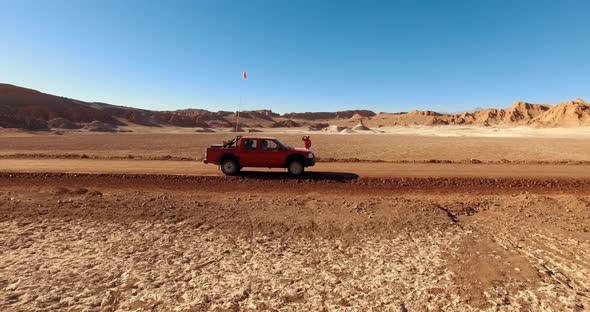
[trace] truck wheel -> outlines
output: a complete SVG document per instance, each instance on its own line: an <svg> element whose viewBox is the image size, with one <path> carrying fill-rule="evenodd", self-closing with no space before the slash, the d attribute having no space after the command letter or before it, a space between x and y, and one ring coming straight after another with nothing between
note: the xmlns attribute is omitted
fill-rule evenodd
<svg viewBox="0 0 590 312"><path fill-rule="evenodd" d="M302 162L298 160L293 160L295 161L291 161L288 166L288 171L291 175L296 176L300 176L304 171L304 166Z"/></svg>
<svg viewBox="0 0 590 312"><path fill-rule="evenodd" d="M221 164L221 168L222 172L226 175L236 175L240 170L240 168L236 160L232 159L225 159L227 160L223 160Z"/></svg>

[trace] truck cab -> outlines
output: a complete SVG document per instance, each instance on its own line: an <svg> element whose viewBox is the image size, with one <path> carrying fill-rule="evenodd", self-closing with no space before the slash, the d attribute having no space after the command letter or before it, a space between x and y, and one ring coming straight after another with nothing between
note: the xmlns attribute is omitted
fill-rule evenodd
<svg viewBox="0 0 590 312"><path fill-rule="evenodd" d="M315 166L315 156L311 150L303 148L294 148L288 146L276 138L270 137L243 137L239 136L234 139L219 145L213 145L207 149L207 156L204 162L221 166L222 172L227 175L236 175L244 167L287 168L290 174L298 176L304 172L304 167Z"/></svg>

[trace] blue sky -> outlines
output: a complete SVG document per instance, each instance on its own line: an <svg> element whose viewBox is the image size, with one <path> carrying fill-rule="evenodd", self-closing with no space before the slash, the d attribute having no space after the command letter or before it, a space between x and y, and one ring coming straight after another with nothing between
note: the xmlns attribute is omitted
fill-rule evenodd
<svg viewBox="0 0 590 312"><path fill-rule="evenodd" d="M269 108L277 112L364 109L393 112L414 109L428 109L451 112L481 107L504 107L519 99L535 103L556 103L579 97L590 98L590 1L508 1L409 1L294 1L290 0L244 1L209 0L205 1L18 0L0 0L0 82L10 83L78 99L151 109L168 110L192 107L214 110L234 110L243 96L242 109ZM243 69L250 75L247 81L240 79Z"/></svg>

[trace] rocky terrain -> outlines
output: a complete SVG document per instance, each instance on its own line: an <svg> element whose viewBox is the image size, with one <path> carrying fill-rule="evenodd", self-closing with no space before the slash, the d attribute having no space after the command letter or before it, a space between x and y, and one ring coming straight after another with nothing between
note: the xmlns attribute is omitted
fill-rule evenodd
<svg viewBox="0 0 590 312"><path fill-rule="evenodd" d="M220 111L215 112L199 109L188 109L173 111L153 111L93 102L87 102L46 94L33 90L6 84L0 84L0 128L14 128L32 130L65 129L83 129L89 131L117 131L122 126L161 127L194 127L202 129L217 128L233 128L238 119L235 112ZM312 130L321 130L331 125L346 128L356 127L361 119L364 126L371 128L420 125L433 126L447 125L474 126L506 126L567 127L590 126L590 105L581 99L571 101L555 105L515 102L511 107L504 109L484 109L456 114L443 114L431 111L416 111L396 113L377 113L367 110L354 110L335 112L310 112L278 114L270 110L242 111L239 115L239 123L242 128L289 128L303 127Z"/></svg>
<svg viewBox="0 0 590 312"><path fill-rule="evenodd" d="M377 309L392 311L450 310L457 311L585 311L590 305L590 200L587 185L572 183L565 192L549 186L535 187L538 182L522 180L523 190L512 189L510 181L449 180L426 190L420 186L433 184L427 179L340 181L321 180L307 181L203 177L87 175L46 174L0 174L0 310L60 310L113 311L117 310L222 311L286 310L291 311L345 310L350 311ZM292 192L295 186L304 188L305 192ZM273 194L267 191L272 184Z"/></svg>

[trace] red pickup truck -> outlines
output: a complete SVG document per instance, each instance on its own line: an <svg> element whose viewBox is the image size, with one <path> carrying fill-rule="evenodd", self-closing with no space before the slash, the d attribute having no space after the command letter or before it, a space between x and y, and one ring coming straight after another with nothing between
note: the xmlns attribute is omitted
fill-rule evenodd
<svg viewBox="0 0 590 312"><path fill-rule="evenodd" d="M291 175L298 176L304 172L304 167L315 166L315 155L309 149L289 147L276 138L266 137L243 137L239 136L230 141L219 145L213 145L207 149L207 153L205 163L220 165L223 173L227 175L236 175L244 167L287 168Z"/></svg>

